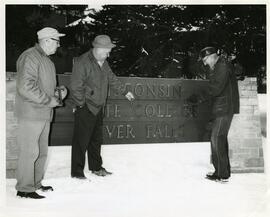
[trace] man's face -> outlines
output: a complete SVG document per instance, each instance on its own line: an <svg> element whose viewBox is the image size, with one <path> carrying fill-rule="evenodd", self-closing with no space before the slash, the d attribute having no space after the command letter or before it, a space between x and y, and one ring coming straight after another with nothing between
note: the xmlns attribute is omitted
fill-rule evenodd
<svg viewBox="0 0 270 217"><path fill-rule="evenodd" d="M205 66L208 65L212 70L214 67L214 57L213 59L214 54L210 54L212 55L205 56L202 60L202 61Z"/></svg>
<svg viewBox="0 0 270 217"><path fill-rule="evenodd" d="M51 38L47 40L47 43L48 55L51 55L55 53L58 47L60 47L60 39L58 38Z"/></svg>
<svg viewBox="0 0 270 217"><path fill-rule="evenodd" d="M111 50L111 48L95 48L95 54L96 54L95 56L98 61L104 61L108 58L106 57L109 57Z"/></svg>

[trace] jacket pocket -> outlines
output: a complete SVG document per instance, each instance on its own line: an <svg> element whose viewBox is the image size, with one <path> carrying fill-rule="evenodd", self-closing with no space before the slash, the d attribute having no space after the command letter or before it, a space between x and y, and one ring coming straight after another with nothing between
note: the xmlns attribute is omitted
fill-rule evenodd
<svg viewBox="0 0 270 217"><path fill-rule="evenodd" d="M212 110L214 115L217 116L223 115L227 114L229 109L228 109L229 107L228 102L228 98L225 96L221 96L223 97L216 97L213 105L213 109Z"/></svg>
<svg viewBox="0 0 270 217"><path fill-rule="evenodd" d="M86 103L96 106L96 107L100 106L101 102L100 95L100 91L95 88L86 87L85 97Z"/></svg>

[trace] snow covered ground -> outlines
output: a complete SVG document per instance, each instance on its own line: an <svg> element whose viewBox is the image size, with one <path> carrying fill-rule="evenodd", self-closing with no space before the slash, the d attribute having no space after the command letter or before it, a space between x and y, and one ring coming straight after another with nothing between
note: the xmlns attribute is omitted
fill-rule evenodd
<svg viewBox="0 0 270 217"><path fill-rule="evenodd" d="M2 207L1 217L28 217L32 216L39 217L70 216L111 217L217 217L265 217L270 215L270 193L267 189L268 175L262 173L240 174L233 174L228 184L221 184L204 179L205 174L213 169L210 163L210 143L205 143L182 143L160 144L112 145L102 146L102 154L105 168L113 172L113 176L97 177L88 172L86 165L85 173L89 180L85 181L70 178L70 162L71 150L69 146L55 147L49 147L49 156L46 174L43 184L53 186L56 191L41 194L45 195L46 199L38 200L16 198L15 179L7 179L6 184L6 206ZM266 140L264 136L263 141L266 148ZM265 96L258 99L265 101Z"/></svg>

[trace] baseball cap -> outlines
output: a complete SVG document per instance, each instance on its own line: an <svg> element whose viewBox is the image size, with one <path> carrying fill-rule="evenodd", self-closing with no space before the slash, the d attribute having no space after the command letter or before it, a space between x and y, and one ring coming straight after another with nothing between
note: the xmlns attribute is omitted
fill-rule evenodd
<svg viewBox="0 0 270 217"><path fill-rule="evenodd" d="M66 35L62 33L60 33L55 29L50 27L46 27L42 29L37 32L38 38L39 39L52 38L56 38L61 37Z"/></svg>

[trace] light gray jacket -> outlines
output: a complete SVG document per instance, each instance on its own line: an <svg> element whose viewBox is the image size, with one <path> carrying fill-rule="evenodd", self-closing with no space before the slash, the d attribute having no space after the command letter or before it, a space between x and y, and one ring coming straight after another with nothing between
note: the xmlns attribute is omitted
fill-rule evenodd
<svg viewBox="0 0 270 217"><path fill-rule="evenodd" d="M17 72L16 89L15 110L15 114L18 118L34 120L52 120L53 113L53 109L48 106L51 100L51 97L55 95L56 81L56 75L54 63L49 58L38 44L33 47L28 49L21 54L17 61Z"/></svg>

